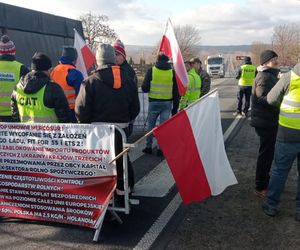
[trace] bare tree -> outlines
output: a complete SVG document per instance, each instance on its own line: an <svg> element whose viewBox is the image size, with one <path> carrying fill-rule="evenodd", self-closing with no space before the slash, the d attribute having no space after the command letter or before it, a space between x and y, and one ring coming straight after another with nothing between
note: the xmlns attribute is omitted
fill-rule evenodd
<svg viewBox="0 0 300 250"><path fill-rule="evenodd" d="M90 12L79 17L82 23L85 37L87 42L92 49L96 49L94 48L100 43L110 43L117 38L117 34L112 28L111 29L107 23L110 19L105 15L95 15Z"/></svg>
<svg viewBox="0 0 300 250"><path fill-rule="evenodd" d="M186 25L180 26L182 25L178 25L174 27L174 29L175 35L177 39L183 58L190 58L197 55L199 52L196 47L200 45L201 35L200 37L200 32L195 26L191 25Z"/></svg>
<svg viewBox="0 0 300 250"><path fill-rule="evenodd" d="M251 57L253 64L258 65L260 64L260 56L261 52L267 49L271 49L272 46L261 42L253 42L251 46Z"/></svg>
<svg viewBox="0 0 300 250"><path fill-rule="evenodd" d="M300 28L299 24L283 24L275 27L274 30L272 41L273 47L279 56L279 61L281 65L295 65L298 61L300 57L299 55L300 51Z"/></svg>

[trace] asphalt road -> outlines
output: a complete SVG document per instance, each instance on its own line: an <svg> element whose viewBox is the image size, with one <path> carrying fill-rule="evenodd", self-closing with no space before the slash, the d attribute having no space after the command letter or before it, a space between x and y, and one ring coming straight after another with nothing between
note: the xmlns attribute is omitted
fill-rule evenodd
<svg viewBox="0 0 300 250"><path fill-rule="evenodd" d="M142 183L139 187L148 187L148 190L137 189L142 195L133 197L140 200L140 205L133 206L130 215L119 214L124 223L120 225L114 222L104 222L101 233L100 240L97 244L92 242L94 230L85 228L61 224L14 219L4 219L0 221L0 248L3 249L133 249L140 241L163 212L176 195L177 191L175 185L172 184L172 180L168 181L162 180L165 185L155 194L151 194L151 185L144 185L148 178L153 178L157 180L163 176L169 176L163 157L158 157L155 155L141 155L142 143L139 148L134 149L133 153L130 154L132 159L136 177L136 182ZM219 93L223 133L227 130L234 118L232 114L235 110L237 85L236 80L229 78L213 79L212 89L218 88ZM179 224L186 211L180 207L171 220L163 230L166 239L169 227ZM154 246L159 246L153 238ZM162 237L159 242L163 242Z"/></svg>

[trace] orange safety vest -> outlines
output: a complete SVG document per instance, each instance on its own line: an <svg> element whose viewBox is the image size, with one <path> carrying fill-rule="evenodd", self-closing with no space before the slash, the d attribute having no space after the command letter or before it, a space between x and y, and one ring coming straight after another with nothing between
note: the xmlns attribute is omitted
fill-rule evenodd
<svg viewBox="0 0 300 250"><path fill-rule="evenodd" d="M120 66L113 66L112 67L111 66L113 75L114 81L113 89L114 87L114 89L118 89L121 88L121 75Z"/></svg>
<svg viewBox="0 0 300 250"><path fill-rule="evenodd" d="M67 80L68 71L71 69L75 69L76 68L72 65L66 64L58 64L53 70L50 75L52 80L57 83L61 86L68 101L70 110L75 108L75 104L76 96L74 87L68 85Z"/></svg>

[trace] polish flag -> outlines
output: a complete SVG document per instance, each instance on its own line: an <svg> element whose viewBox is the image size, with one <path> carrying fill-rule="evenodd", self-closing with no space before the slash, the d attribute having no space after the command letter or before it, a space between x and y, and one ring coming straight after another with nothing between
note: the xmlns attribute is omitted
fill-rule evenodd
<svg viewBox="0 0 300 250"><path fill-rule="evenodd" d="M88 73L87 73L96 62L96 59L94 54L79 34L75 28L74 30L75 34L74 39L74 48L76 48L78 54L78 58L76 64L76 68L82 73L84 78L88 77Z"/></svg>
<svg viewBox="0 0 300 250"><path fill-rule="evenodd" d="M188 78L187 73L182 56L172 25L170 19L167 22L166 29L161 41L159 51L163 53L169 57L173 62L173 66L175 71L176 76L176 80L178 85L179 95L183 96L186 90L188 83Z"/></svg>
<svg viewBox="0 0 300 250"><path fill-rule="evenodd" d="M209 95L199 100L177 114L161 125L154 129L154 134L170 168L173 175L184 204L188 204L192 202L200 201L211 196L219 195L227 187L238 183L232 170L225 151L222 131L218 97L218 93L214 92Z"/></svg>

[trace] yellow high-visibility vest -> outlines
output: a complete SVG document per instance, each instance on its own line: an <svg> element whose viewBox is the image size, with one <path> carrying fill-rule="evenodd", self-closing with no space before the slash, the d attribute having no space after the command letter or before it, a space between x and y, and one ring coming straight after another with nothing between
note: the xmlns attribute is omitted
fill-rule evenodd
<svg viewBox="0 0 300 250"><path fill-rule="evenodd" d="M256 66L254 65L246 64L241 67L242 74L241 72L241 78L239 80L238 85L243 86L252 86L254 82L256 70Z"/></svg>
<svg viewBox="0 0 300 250"><path fill-rule="evenodd" d="M279 122L280 125L285 127L295 129L299 129L300 131L300 76L295 73L291 70L291 78L290 82L289 91L287 95L285 95L283 99L280 107Z"/></svg>
<svg viewBox="0 0 300 250"><path fill-rule="evenodd" d="M155 99L169 100L173 98L173 73L172 69L167 70L163 70L156 68L158 67L153 66L152 69L152 79L150 83L150 88L149 97Z"/></svg>

